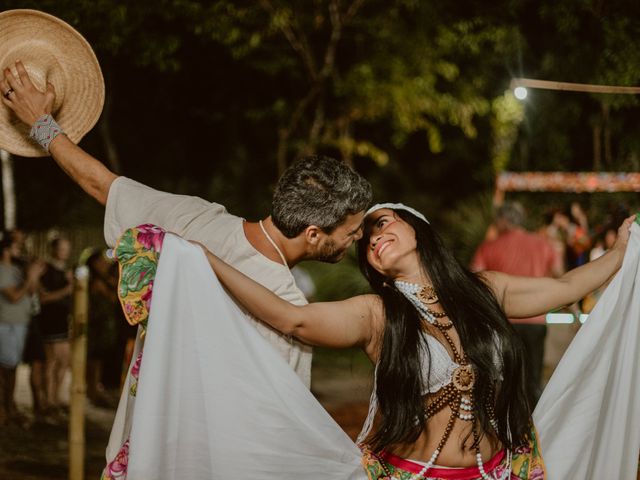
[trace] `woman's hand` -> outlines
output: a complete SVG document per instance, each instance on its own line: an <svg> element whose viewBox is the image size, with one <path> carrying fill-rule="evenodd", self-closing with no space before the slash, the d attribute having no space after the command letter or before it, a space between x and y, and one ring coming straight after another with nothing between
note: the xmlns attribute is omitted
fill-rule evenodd
<svg viewBox="0 0 640 480"><path fill-rule="evenodd" d="M32 126L41 116L51 113L52 108L55 98L55 89L51 83L47 83L47 88L45 92L40 92L33 84L22 62L18 60L15 65L18 76L16 77L8 67L3 70L3 77L0 81L0 92L3 96L2 99L3 103L13 111L19 119L27 125Z"/></svg>
<svg viewBox="0 0 640 480"><path fill-rule="evenodd" d="M624 221L617 231L617 237L615 242L611 249L613 251L619 252L619 262L621 266L622 260L626 251L630 234L630 230L631 226L636 218L635 214L624 220Z"/></svg>

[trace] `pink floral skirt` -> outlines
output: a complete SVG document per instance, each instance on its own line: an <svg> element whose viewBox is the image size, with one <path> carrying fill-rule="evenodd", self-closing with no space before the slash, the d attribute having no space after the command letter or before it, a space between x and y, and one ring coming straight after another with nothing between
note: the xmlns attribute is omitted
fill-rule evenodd
<svg viewBox="0 0 640 480"><path fill-rule="evenodd" d="M423 465L402 458L387 452L374 453L362 446L363 455L362 464L370 480L409 480L416 474L422 471ZM510 480L546 480L546 474L543 460L538 447L537 434L534 428L529 443L516 449L511 456L511 475ZM476 466L465 468L446 469L434 467L428 470L422 479L431 480L482 480L481 474ZM501 450L494 457L484 464L484 470L494 478L500 478L509 467L509 458L505 451Z"/></svg>

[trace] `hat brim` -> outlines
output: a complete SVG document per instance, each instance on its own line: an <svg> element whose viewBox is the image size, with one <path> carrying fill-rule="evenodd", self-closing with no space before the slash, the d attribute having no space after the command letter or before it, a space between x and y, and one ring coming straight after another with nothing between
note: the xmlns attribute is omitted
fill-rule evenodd
<svg viewBox="0 0 640 480"><path fill-rule="evenodd" d="M13 69L17 60L22 61L33 83L39 90L44 91L47 82L51 82L55 88L56 96L52 114L70 140L76 143L97 123L103 107L105 95L104 79L97 59L89 43L70 25L53 16L39 11L22 9L0 12L0 67ZM15 155L30 157L40 157L49 155L40 146L29 138L30 127L21 122L7 106L0 105L0 147Z"/></svg>

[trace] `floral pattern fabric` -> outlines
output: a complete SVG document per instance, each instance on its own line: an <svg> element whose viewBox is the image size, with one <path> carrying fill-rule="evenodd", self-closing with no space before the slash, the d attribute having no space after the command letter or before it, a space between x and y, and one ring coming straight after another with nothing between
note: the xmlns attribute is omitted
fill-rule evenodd
<svg viewBox="0 0 640 480"><path fill-rule="evenodd" d="M118 287L118 297L127 320L132 325L140 325L145 333L150 310L153 286L163 239L166 232L157 226L146 224L128 230L121 236L114 251L119 265L120 277Z"/></svg>
<svg viewBox="0 0 640 480"><path fill-rule="evenodd" d="M546 480L546 473L543 460L538 446L537 433L534 428L529 443L516 449L513 453L511 461L511 475L510 480ZM402 469L386 461L363 446L362 464L370 480L409 480L413 478L414 472ZM423 480L482 480L481 475L473 476L467 475L456 477L454 472L446 476L429 476L428 470L425 477L419 477ZM507 457L505 454L502 459L492 470L486 472L494 478L500 478L509 466Z"/></svg>
<svg viewBox="0 0 640 480"><path fill-rule="evenodd" d="M128 438L114 460L107 465L102 474L99 480L125 480L127 475L127 468L129 452L129 441Z"/></svg>
<svg viewBox="0 0 640 480"><path fill-rule="evenodd" d="M154 225L146 224L125 231L118 241L114 253L119 265L119 272L118 297L127 320L132 325L138 325L142 330L142 336L146 332L150 309L153 290L153 285L163 241L166 231ZM125 480L127 476L127 468L129 457L129 439L127 438L114 459L108 463L101 476L101 480ZM144 350L140 350L129 371L130 379L129 395L135 398L137 391L137 384Z"/></svg>

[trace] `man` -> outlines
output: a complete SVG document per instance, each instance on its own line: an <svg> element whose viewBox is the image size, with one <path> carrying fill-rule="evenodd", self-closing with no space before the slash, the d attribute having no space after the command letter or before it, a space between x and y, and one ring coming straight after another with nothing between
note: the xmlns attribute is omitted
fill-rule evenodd
<svg viewBox="0 0 640 480"><path fill-rule="evenodd" d="M544 276L560 276L563 272L556 252L552 245L541 236L526 231L523 226L525 215L523 207L517 202L506 202L497 209L494 223L497 233L497 238L483 242L475 253L471 266L473 271L492 270L515 275L539 277ZM546 331L545 316L523 319L510 319L516 331L523 340L527 354L527 366L529 378L529 397L532 407L536 404L542 389L541 382Z"/></svg>
<svg viewBox="0 0 640 480"><path fill-rule="evenodd" d="M112 247L124 229L144 223L152 223L186 238L200 242L223 259L290 302L298 304L306 303L304 296L297 287L289 269L302 260L336 262L342 259L350 245L362 235L361 227L364 211L371 199L371 188L367 181L341 162L325 157L308 157L291 166L279 180L274 194L271 215L259 222L249 222L228 213L223 206L194 197L160 192L125 177L119 177L67 138L49 114L55 98L54 85L48 84L46 92L41 92L34 87L22 63L16 62L16 76L7 68L0 83L4 103L25 123L32 126L33 137L48 151L61 168L89 194L105 206L105 238ZM279 351L306 384L310 384L311 348L283 336L262 324L256 323L260 331Z"/></svg>
<svg viewBox="0 0 640 480"><path fill-rule="evenodd" d="M39 297L36 292L31 297L31 319L29 324L27 337L22 360L30 366L30 384L33 403L33 411L36 423L44 420L45 408L47 404L46 400L45 357L44 345L41 332L37 323L37 315L40 311L40 306ZM30 264L37 260L26 255L25 250L25 234L20 230L14 230L11 232L16 251L19 254L13 259L14 265L21 269L24 276ZM40 261L40 262L44 267L44 263Z"/></svg>
<svg viewBox="0 0 640 480"><path fill-rule="evenodd" d="M4 426L11 420L23 425L24 420L15 405L14 398L17 365L21 362L31 316L32 302L31 298L38 286L39 279L43 272L44 266L43 262L34 262L28 265L25 272L15 264L14 260L19 254L18 245L13 239L10 232L0 232L0 426Z"/></svg>

